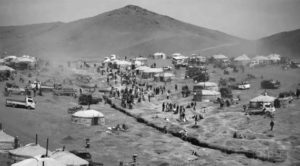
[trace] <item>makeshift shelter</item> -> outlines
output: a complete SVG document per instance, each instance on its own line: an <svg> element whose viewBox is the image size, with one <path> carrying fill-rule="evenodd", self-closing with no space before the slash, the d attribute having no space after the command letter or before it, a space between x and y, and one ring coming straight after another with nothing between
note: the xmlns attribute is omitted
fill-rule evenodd
<svg viewBox="0 0 300 166"><path fill-rule="evenodd" d="M171 79L175 77L176 76L172 73L159 73L154 75L154 80L159 81L165 82L173 80Z"/></svg>
<svg viewBox="0 0 300 166"><path fill-rule="evenodd" d="M67 166L88 166L89 164L89 162L75 155L74 154L67 151L59 150L58 150L54 152L50 155L50 158L55 159L55 160L60 162L61 163L66 165Z"/></svg>
<svg viewBox="0 0 300 166"><path fill-rule="evenodd" d="M278 54L271 54L267 56L267 59L268 57L272 64L273 63L277 63L281 61L281 56Z"/></svg>
<svg viewBox="0 0 300 166"><path fill-rule="evenodd" d="M180 56L184 56L180 53L173 53L172 55L172 59L174 57Z"/></svg>
<svg viewBox="0 0 300 166"><path fill-rule="evenodd" d="M162 52L157 52L152 55L150 56L154 59L166 59L166 54Z"/></svg>
<svg viewBox="0 0 300 166"><path fill-rule="evenodd" d="M15 162L21 161L25 159L31 158L35 156L46 154L46 149L37 144L33 143L31 143L13 150L9 150L9 156L12 161ZM50 153L50 151L47 152Z"/></svg>
<svg viewBox="0 0 300 166"><path fill-rule="evenodd" d="M273 104L276 98L277 97L269 96L266 94L262 94L264 95L260 95L250 100L250 108L260 108L264 105L262 104L269 103Z"/></svg>
<svg viewBox="0 0 300 166"><path fill-rule="evenodd" d="M142 78L146 79L151 78L153 78L154 75L158 73L162 73L163 71L163 69L161 68L145 68L142 72Z"/></svg>
<svg viewBox="0 0 300 166"><path fill-rule="evenodd" d="M239 56L235 58L234 57L234 62L238 64L246 65L246 64L250 63L250 59L251 60L246 54L242 54L244 55Z"/></svg>
<svg viewBox="0 0 300 166"><path fill-rule="evenodd" d="M145 70L149 69L151 67L145 66L140 66L135 69L136 70L136 74L140 74Z"/></svg>
<svg viewBox="0 0 300 166"><path fill-rule="evenodd" d="M179 65L184 66L188 64L188 57L181 55L179 55L172 58L172 64L175 65Z"/></svg>
<svg viewBox="0 0 300 166"><path fill-rule="evenodd" d="M215 54L217 55L213 55L212 57L214 61L227 61L230 59L228 57L222 54Z"/></svg>
<svg viewBox="0 0 300 166"><path fill-rule="evenodd" d="M54 159L48 157L36 156L37 157L30 158L11 165L12 166L68 166Z"/></svg>
<svg viewBox="0 0 300 166"><path fill-rule="evenodd" d="M101 112L94 110L81 110L83 111L78 111L73 114L71 119L73 123L84 125L86 126L99 125L101 124L102 126L105 122L104 116Z"/></svg>
<svg viewBox="0 0 300 166"><path fill-rule="evenodd" d="M268 58L264 56L257 56L253 58L252 59L250 63L250 65L253 64L268 64L270 62L269 58Z"/></svg>
<svg viewBox="0 0 300 166"><path fill-rule="evenodd" d="M6 80L11 77L11 75L16 71L12 68L4 65L0 65L0 81L5 80Z"/></svg>
<svg viewBox="0 0 300 166"><path fill-rule="evenodd" d="M207 90L218 91L219 89L218 84L213 82L200 82L195 85L194 86L193 91L195 92L201 90Z"/></svg>
<svg viewBox="0 0 300 166"><path fill-rule="evenodd" d="M14 148L15 138L7 134L2 130L0 128L0 151L4 151L11 150Z"/></svg>
<svg viewBox="0 0 300 166"><path fill-rule="evenodd" d="M193 100L196 101L214 101L218 99L219 98L221 98L221 96L220 92L213 90L203 90L205 89L201 90L196 92L194 92L194 96Z"/></svg>
<svg viewBox="0 0 300 166"><path fill-rule="evenodd" d="M111 62L114 63L118 65L118 66L125 67L130 66L132 63L128 61L124 60L115 60Z"/></svg>
<svg viewBox="0 0 300 166"><path fill-rule="evenodd" d="M34 57L33 57L26 55L21 56L23 57L18 57L15 59L13 61L15 68L22 70L27 69L33 69L35 68L37 63L37 59Z"/></svg>

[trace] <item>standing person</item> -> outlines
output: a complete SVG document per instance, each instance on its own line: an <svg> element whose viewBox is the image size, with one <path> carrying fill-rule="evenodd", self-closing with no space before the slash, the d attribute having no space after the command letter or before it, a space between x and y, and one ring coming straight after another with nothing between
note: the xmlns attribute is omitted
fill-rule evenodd
<svg viewBox="0 0 300 166"><path fill-rule="evenodd" d="M273 126L274 128L275 122L272 120L271 119L270 125L271 129L270 127L270 131L273 131Z"/></svg>
<svg viewBox="0 0 300 166"><path fill-rule="evenodd" d="M164 112L165 108L165 103L163 101L162 108L162 112Z"/></svg>
<svg viewBox="0 0 300 166"><path fill-rule="evenodd" d="M178 87L176 83L175 85L175 91L179 90L178 89Z"/></svg>
<svg viewBox="0 0 300 166"><path fill-rule="evenodd" d="M167 92L167 99L169 99L170 95L169 97L169 92Z"/></svg>
<svg viewBox="0 0 300 166"><path fill-rule="evenodd" d="M150 103L150 97L151 99L150 93L148 93L148 100Z"/></svg>

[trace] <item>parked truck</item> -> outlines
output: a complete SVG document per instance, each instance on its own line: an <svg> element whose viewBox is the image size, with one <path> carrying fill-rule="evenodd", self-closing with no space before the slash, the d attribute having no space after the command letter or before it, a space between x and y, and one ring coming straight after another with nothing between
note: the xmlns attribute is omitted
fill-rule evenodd
<svg viewBox="0 0 300 166"><path fill-rule="evenodd" d="M76 96L77 91L75 90L77 89L71 88L63 88L59 89L53 89L53 91L54 95L61 96Z"/></svg>
<svg viewBox="0 0 300 166"><path fill-rule="evenodd" d="M35 109L35 103L33 99L34 98L29 97L25 97L25 99L24 100L12 99L6 99L6 106L9 107L17 107L31 109Z"/></svg>

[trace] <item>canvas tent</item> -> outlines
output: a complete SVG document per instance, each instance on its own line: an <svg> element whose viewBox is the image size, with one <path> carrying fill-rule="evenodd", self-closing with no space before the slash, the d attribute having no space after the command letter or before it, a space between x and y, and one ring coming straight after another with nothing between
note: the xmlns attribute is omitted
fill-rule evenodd
<svg viewBox="0 0 300 166"><path fill-rule="evenodd" d="M278 54L271 54L266 57L269 58L269 60L273 63L277 63L281 60L281 56Z"/></svg>
<svg viewBox="0 0 300 166"><path fill-rule="evenodd" d="M269 62L269 58L268 58L264 56L254 56L256 57L252 58L251 62L256 62L258 64L267 64Z"/></svg>
<svg viewBox="0 0 300 166"><path fill-rule="evenodd" d="M7 134L2 130L0 128L0 151L5 151L13 149L14 147L15 138Z"/></svg>
<svg viewBox="0 0 300 166"><path fill-rule="evenodd" d="M27 56L29 55L24 55L20 57L17 57L17 58L13 60L14 66L18 69L24 70L25 69L34 69L37 63L37 59L35 57Z"/></svg>
<svg viewBox="0 0 300 166"><path fill-rule="evenodd" d="M162 52L157 52L152 55L150 56L154 59L166 59L166 54Z"/></svg>
<svg viewBox="0 0 300 166"><path fill-rule="evenodd" d="M239 56L235 58L234 57L234 62L240 64L245 65L249 63L251 59L245 54L244 54L240 56Z"/></svg>
<svg viewBox="0 0 300 166"><path fill-rule="evenodd" d="M173 77L174 77L176 76L172 73L159 73L154 75L154 79L157 81L162 81L163 82L167 81L171 81Z"/></svg>
<svg viewBox="0 0 300 166"><path fill-rule="evenodd" d="M266 94L262 94L264 95L260 95L250 100L250 107L253 108L261 108L259 107L263 106L264 103L274 103L274 102L276 98L277 97L269 96Z"/></svg>
<svg viewBox="0 0 300 166"><path fill-rule="evenodd" d="M16 148L18 149L10 150L9 152L9 156L14 162L21 161L25 159L27 159L35 156L42 155L46 153L46 149L37 144L33 143L29 144L28 144L22 147ZM50 153L50 151L47 152Z"/></svg>
<svg viewBox="0 0 300 166"><path fill-rule="evenodd" d="M202 89L206 90L210 90L217 91L219 90L218 84L213 82L200 82L195 85L194 86L194 91L202 90Z"/></svg>
<svg viewBox="0 0 300 166"><path fill-rule="evenodd" d="M213 101L219 99L217 98L221 98L221 96L220 92L213 90L206 90L204 89L196 92L194 92L194 96L193 100L196 101Z"/></svg>
<svg viewBox="0 0 300 166"><path fill-rule="evenodd" d="M30 158L11 165L12 166L68 166L54 159L46 157L39 156L35 156L37 157Z"/></svg>
<svg viewBox="0 0 300 166"><path fill-rule="evenodd" d="M84 125L86 126L99 125L101 124L102 126L105 122L104 116L101 112L94 110L81 110L83 111L78 111L73 114L71 119L73 123Z"/></svg>
<svg viewBox="0 0 300 166"><path fill-rule="evenodd" d="M212 56L213 60L218 61L227 61L228 59L228 57L222 54L217 54Z"/></svg>
<svg viewBox="0 0 300 166"><path fill-rule="evenodd" d="M151 78L156 74L158 73L162 73L163 71L163 69L161 68L144 68L146 69L142 70L142 78L146 79Z"/></svg>
<svg viewBox="0 0 300 166"><path fill-rule="evenodd" d="M50 155L50 158L55 159L55 160L60 162L61 163L65 164L67 166L88 166L89 164L89 162L75 155L74 154L67 151L58 150L54 152Z"/></svg>
<svg viewBox="0 0 300 166"><path fill-rule="evenodd" d="M14 69L5 65L0 65L0 72L7 72L7 71L11 72L16 71Z"/></svg>

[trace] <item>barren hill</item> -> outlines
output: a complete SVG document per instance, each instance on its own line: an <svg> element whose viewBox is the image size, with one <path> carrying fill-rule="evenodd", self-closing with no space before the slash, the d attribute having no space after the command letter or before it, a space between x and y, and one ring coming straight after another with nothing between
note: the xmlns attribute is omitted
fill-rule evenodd
<svg viewBox="0 0 300 166"><path fill-rule="evenodd" d="M167 16L157 14L137 6L131 5L92 17L79 20L67 23L63 23L59 22L19 26L12 26L0 27L0 51L10 54L29 54L42 57L63 57L67 58L90 57L103 57L113 53L116 53L122 56L128 56L147 55L158 51L162 51L168 53L180 52L184 53L188 53L210 47L231 43L238 43L244 40L218 31L208 29L196 26L176 20Z"/></svg>

